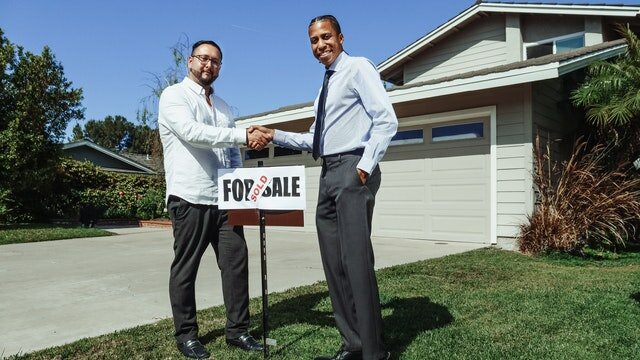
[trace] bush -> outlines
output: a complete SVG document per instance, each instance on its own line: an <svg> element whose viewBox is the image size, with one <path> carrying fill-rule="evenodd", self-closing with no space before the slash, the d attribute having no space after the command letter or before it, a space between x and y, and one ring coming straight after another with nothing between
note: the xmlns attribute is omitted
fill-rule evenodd
<svg viewBox="0 0 640 360"><path fill-rule="evenodd" d="M159 175L149 175L127 174L107 172L89 162L81 162L66 158L59 166L56 181L56 188L61 190L53 195L49 202L51 217L79 218L83 224L88 225L99 218L135 218L144 219L161 216L164 208L164 199L165 185L163 177Z"/></svg>
<svg viewBox="0 0 640 360"><path fill-rule="evenodd" d="M601 247L623 247L636 235L634 226L640 217L640 178L631 175L632 167L625 163L612 170L607 170L606 161L610 148L599 144L589 149L585 141L577 140L572 155L568 161L558 164L550 158L548 145L547 152L542 152L537 138L534 152L534 170L533 179L539 195L534 213L528 217L529 223L522 225L519 241L520 250L526 253L537 253L545 251L581 252L587 245Z"/></svg>

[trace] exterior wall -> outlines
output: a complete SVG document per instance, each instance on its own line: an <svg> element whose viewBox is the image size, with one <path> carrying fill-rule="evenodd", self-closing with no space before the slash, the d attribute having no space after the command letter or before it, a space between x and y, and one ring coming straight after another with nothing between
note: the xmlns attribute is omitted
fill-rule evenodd
<svg viewBox="0 0 640 360"><path fill-rule="evenodd" d="M458 74L462 72L466 72L504 64L507 62L507 52L505 44L505 17L500 15L493 15L486 18L476 20L462 31L452 35L416 57L413 61L406 64L404 71L404 83L409 84Z"/></svg>
<svg viewBox="0 0 640 360"><path fill-rule="evenodd" d="M580 16L543 15L538 14L534 16L522 16L523 41L526 43L531 43L574 33L585 31L585 25L584 18Z"/></svg>
<svg viewBox="0 0 640 360"><path fill-rule="evenodd" d="M536 136L540 137L540 146L544 149L549 145L552 158L560 161L566 159L571 151L573 139L571 138L576 126L576 120L564 109L568 107L568 95L562 84L562 79L552 79L544 81L538 82L532 84L533 97L533 106L532 110L533 122L533 129L532 140L535 145Z"/></svg>

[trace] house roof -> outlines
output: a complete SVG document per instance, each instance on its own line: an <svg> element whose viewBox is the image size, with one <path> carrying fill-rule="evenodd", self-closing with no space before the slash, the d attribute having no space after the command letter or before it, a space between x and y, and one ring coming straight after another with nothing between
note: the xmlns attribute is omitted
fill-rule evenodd
<svg viewBox="0 0 640 360"><path fill-rule="evenodd" d="M155 174L157 172L152 169L137 162L129 158L96 144L89 139L84 139L72 142L63 145L63 151L82 147L87 147L94 150L99 152L116 160L131 166L140 170L140 172L151 174ZM111 168L107 170L122 172L132 172L126 170Z"/></svg>
<svg viewBox="0 0 640 360"><path fill-rule="evenodd" d="M443 39L450 34L459 30L477 17L487 13L506 13L539 14L582 15L613 17L626 17L635 18L640 12L640 5L583 4L527 3L499 2L489 2L479 1L448 21L404 48L378 65L378 69L383 79L392 82L402 70L402 64L412 60L414 56Z"/></svg>
<svg viewBox="0 0 640 360"><path fill-rule="evenodd" d="M597 60L604 60L623 53L626 49L627 45L624 39L611 41L558 54L554 54L512 63L430 80L392 88L387 91L393 104L417 99L440 96L512 85L555 78L584 67ZM258 123L265 125L273 124L313 117L313 102L284 107L271 111L244 117L237 119L239 127Z"/></svg>

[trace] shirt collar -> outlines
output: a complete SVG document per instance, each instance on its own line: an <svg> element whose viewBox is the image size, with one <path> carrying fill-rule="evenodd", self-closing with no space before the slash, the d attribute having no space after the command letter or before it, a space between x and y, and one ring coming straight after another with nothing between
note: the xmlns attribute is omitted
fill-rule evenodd
<svg viewBox="0 0 640 360"><path fill-rule="evenodd" d="M341 52L331 65L326 69L335 71L338 70L341 64L348 56L344 51L341 51Z"/></svg>
<svg viewBox="0 0 640 360"><path fill-rule="evenodd" d="M205 89L200 85L191 79L188 76L184 78L183 82L186 87L196 93L200 95L205 95ZM211 95L213 96L215 93L215 89L213 85L214 84L211 85L212 91Z"/></svg>

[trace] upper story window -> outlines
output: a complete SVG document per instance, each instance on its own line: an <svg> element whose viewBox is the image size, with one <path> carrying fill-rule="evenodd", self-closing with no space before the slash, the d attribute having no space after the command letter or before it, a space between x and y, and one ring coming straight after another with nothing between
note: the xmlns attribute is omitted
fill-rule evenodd
<svg viewBox="0 0 640 360"><path fill-rule="evenodd" d="M584 33L575 33L569 35L543 40L538 42L525 44L525 53L527 59L535 58L552 54L557 54L573 50L579 48L584 47Z"/></svg>

